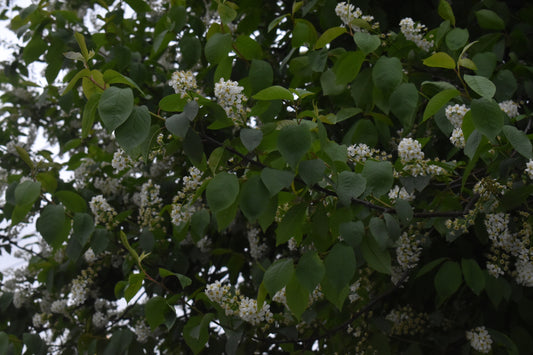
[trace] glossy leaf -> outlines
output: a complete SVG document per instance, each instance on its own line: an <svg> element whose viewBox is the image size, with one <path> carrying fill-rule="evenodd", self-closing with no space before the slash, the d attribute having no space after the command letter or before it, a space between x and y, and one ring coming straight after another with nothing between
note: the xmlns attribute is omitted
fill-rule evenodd
<svg viewBox="0 0 533 355"><path fill-rule="evenodd" d="M433 67L449 69L454 69L456 66L455 60L448 54L444 52L438 52L433 54L429 57L423 60L423 64L429 67Z"/></svg>

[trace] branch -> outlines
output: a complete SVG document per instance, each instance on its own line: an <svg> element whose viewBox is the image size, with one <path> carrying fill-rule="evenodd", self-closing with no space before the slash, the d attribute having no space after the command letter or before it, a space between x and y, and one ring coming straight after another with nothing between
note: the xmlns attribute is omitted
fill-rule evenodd
<svg viewBox="0 0 533 355"><path fill-rule="evenodd" d="M200 136L204 139L219 146L240 157L245 161L259 168L263 169L267 167L266 165L245 155L217 140L209 136L202 132L199 132ZM464 211L448 211L426 212L415 212L412 217L419 218L431 218L435 217L454 218L465 216L469 212L469 206L473 205L469 203ZM352 198L352 202L353 202L384 213L397 214L396 209L377 205L368 201L356 198ZM321 192L329 196L333 196L337 197L337 194L333 191L315 184L310 188ZM294 178L297 182L305 184L305 182L298 177Z"/></svg>

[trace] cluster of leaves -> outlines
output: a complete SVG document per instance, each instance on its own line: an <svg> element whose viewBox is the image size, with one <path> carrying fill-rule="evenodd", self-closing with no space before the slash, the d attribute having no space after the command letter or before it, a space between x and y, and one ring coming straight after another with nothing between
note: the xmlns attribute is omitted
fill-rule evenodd
<svg viewBox="0 0 533 355"><path fill-rule="evenodd" d="M359 18L347 26L337 17L335 0L209 2L174 0L160 4L141 0L105 1L41 2L19 10L10 27L25 43L3 67L0 151L3 192L1 249L10 252L18 248L32 253L26 270L11 280L4 274L0 291L0 353L102 353L106 354L290 352L455 353L471 351L464 332L484 324L490 331L493 353L528 353L533 346L532 279L518 281L512 263L499 278L485 270L487 261L504 262L513 256L497 256L487 231L486 214L503 213L511 215L510 231L524 236L524 246L531 246L531 184L525 168L532 156L530 101L533 97L532 33L533 8L492 0L473 5L412 1L412 6L380 1L356 3L380 23L377 27ZM271 321L253 325L234 308L232 313L206 296L206 287L218 281L229 284L235 301L249 297L273 313ZM244 122L235 122L216 98L214 88L219 81L235 80L248 100ZM412 173L398 154L398 142L409 137L420 141L427 159L421 163L439 170L439 174ZM434 52L425 52L398 30L401 17L411 17L427 25ZM444 114L447 105L464 104L469 108L461 127L466 142L463 150L448 141L453 127ZM190 70L199 86L184 93L174 93L168 81L177 70ZM417 248L410 267L402 267L400 252L406 236L415 236ZM114 211L105 224L89 202L102 194ZM45 62L45 88L28 81L29 70L34 62ZM136 197L149 185L157 186L158 202L147 206ZM118 149L126 151L132 162L121 172L111 167ZM174 224L172 216L178 202L193 208L190 218ZM33 129L60 153L32 149ZM520 104L520 116L506 115L497 104L510 99ZM348 148L363 143L375 152L356 160ZM196 188L188 192L185 181L195 166L201 178ZM397 185L416 198L393 198L388 193ZM263 246L258 256L249 237L252 229ZM481 183L495 187L488 197L474 188ZM84 295L73 294L80 279L86 278ZM35 235L21 236L20 228L35 225ZM63 312L49 306L60 300L68 301ZM28 238L40 244L39 250L24 246ZM95 321L95 313L107 317L105 325ZM284 290L286 304L273 300ZM82 17L90 10L98 16L92 20ZM150 329L142 333L136 325L146 323ZM128 306L118 307L118 299L126 299ZM403 309L404 317L392 317Z"/></svg>

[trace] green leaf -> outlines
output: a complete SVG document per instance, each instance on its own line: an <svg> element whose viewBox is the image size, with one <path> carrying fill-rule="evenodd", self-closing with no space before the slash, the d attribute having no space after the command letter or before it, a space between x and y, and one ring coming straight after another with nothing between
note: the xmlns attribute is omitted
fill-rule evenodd
<svg viewBox="0 0 533 355"><path fill-rule="evenodd" d="M339 224L339 231L341 239L346 242L353 247L359 246L363 239L365 232L364 225L362 221L353 222L355 221L351 221L347 222Z"/></svg>
<svg viewBox="0 0 533 355"><path fill-rule="evenodd" d="M173 134L183 139L187 136L190 124L198 114L199 108L197 101L189 101L183 108L183 112L173 115L166 119L165 123L165 127Z"/></svg>
<svg viewBox="0 0 533 355"><path fill-rule="evenodd" d="M268 190L271 196L275 195L283 189L289 187L293 181L295 176L292 172L284 170L279 170L266 167L262 170L261 174L261 178L264 184Z"/></svg>
<svg viewBox="0 0 533 355"><path fill-rule="evenodd" d="M491 10L487 9L482 9L475 12L476 17L479 25L482 29L497 30L501 30L505 29L505 23L498 15L498 14Z"/></svg>
<svg viewBox="0 0 533 355"><path fill-rule="evenodd" d="M418 105L418 91L416 87L413 83L402 83L393 91L389 99L389 104L392 112L400 121L405 130L409 131L413 125Z"/></svg>
<svg viewBox="0 0 533 355"><path fill-rule="evenodd" d="M239 56L242 56L245 60L261 59L263 56L261 45L253 39L247 36L243 35L239 35L235 42L236 51L237 49Z"/></svg>
<svg viewBox="0 0 533 355"><path fill-rule="evenodd" d="M482 270L478 264L474 259L462 259L461 264L465 282L472 291L473 291L478 297L483 290L485 286L485 279L484 274Z"/></svg>
<svg viewBox="0 0 533 355"><path fill-rule="evenodd" d="M325 270L325 276L333 287L340 292L344 287L349 286L356 269L356 257L353 248L342 243L337 243L332 248L324 260Z"/></svg>
<svg viewBox="0 0 533 355"><path fill-rule="evenodd" d="M183 328L183 337L187 345L190 347L194 354L198 354L205 346L209 338L209 325L214 316L212 313L208 313L202 316L200 315L191 317L187 322Z"/></svg>
<svg viewBox="0 0 533 355"><path fill-rule="evenodd" d="M8 353L9 341L9 337L4 331L0 331L0 353L6 354Z"/></svg>
<svg viewBox="0 0 533 355"><path fill-rule="evenodd" d="M306 210L307 206L304 204L300 204L292 207L287 212L278 226L276 230L276 246L282 244L286 242L290 239L294 237L297 241L301 241L302 237L302 230L306 215Z"/></svg>
<svg viewBox="0 0 533 355"><path fill-rule="evenodd" d="M294 19L294 28L292 32L291 44L293 48L298 48L305 45L312 47L315 43L317 39L317 33L315 28L312 23L306 20L302 19Z"/></svg>
<svg viewBox="0 0 533 355"><path fill-rule="evenodd" d="M187 103L187 99L181 97L181 94L173 94L163 97L159 102L159 108L164 111L171 112L180 112L184 110L185 106Z"/></svg>
<svg viewBox="0 0 533 355"><path fill-rule="evenodd" d="M96 116L99 102L101 97L101 93L96 93L91 95L88 100L84 108L82 116L82 129L81 138L87 138L92 129Z"/></svg>
<svg viewBox="0 0 533 355"><path fill-rule="evenodd" d="M134 98L131 88L127 88L109 87L103 92L98 105L98 112L105 126L109 131L113 131L127 120L133 110Z"/></svg>
<svg viewBox="0 0 533 355"><path fill-rule="evenodd" d="M377 197L388 193L392 186L393 181L394 181L392 165L389 161L379 161L369 160L365 162L362 174L366 181L366 189L365 194L372 194Z"/></svg>
<svg viewBox="0 0 533 355"><path fill-rule="evenodd" d="M467 29L455 28L448 32L445 38L445 41L448 48L453 51L463 48L467 42L469 37L469 33Z"/></svg>
<svg viewBox="0 0 533 355"><path fill-rule="evenodd" d="M47 42L43 40L41 36L36 35L23 47L22 58L27 65L39 59L39 58L46 50L48 46Z"/></svg>
<svg viewBox="0 0 533 355"><path fill-rule="evenodd" d="M126 353L130 345L133 340L133 333L128 329L119 329L114 331L108 344L103 352L103 355L109 355L122 354Z"/></svg>
<svg viewBox="0 0 533 355"><path fill-rule="evenodd" d="M489 99L493 97L496 92L496 86L488 79L482 76L464 74L464 79L470 88L479 95Z"/></svg>
<svg viewBox="0 0 533 355"><path fill-rule="evenodd" d="M261 143L263 136L263 132L259 129L242 128L240 132L240 139L246 149L250 152L254 150Z"/></svg>
<svg viewBox="0 0 533 355"><path fill-rule="evenodd" d="M150 132L150 127L151 121L149 111L145 105L139 107L135 107L126 121L116 129L115 136L118 144L123 147L125 151L129 152L140 145L147 139Z"/></svg>
<svg viewBox="0 0 533 355"><path fill-rule="evenodd" d="M215 213L226 209L232 205L236 200L239 193L239 182L237 177L233 174L225 172L221 172L212 179L207 186L206 193L207 202L210 207Z"/></svg>
<svg viewBox="0 0 533 355"><path fill-rule="evenodd" d="M217 9L218 12L221 20L224 24L228 24L232 22L236 17L237 13L234 9L229 6L228 6L223 3L219 3Z"/></svg>
<svg viewBox="0 0 533 355"><path fill-rule="evenodd" d="M138 293L142 286L144 279L144 274L140 273L136 273L138 274L130 274L128 280L128 284L124 290L124 297L126 301L127 302L128 302Z"/></svg>
<svg viewBox="0 0 533 355"><path fill-rule="evenodd" d="M192 163L197 166L200 165L205 157L203 149L203 145L202 140L198 134L193 129L189 129L183 141L183 150Z"/></svg>
<svg viewBox="0 0 533 355"><path fill-rule="evenodd" d="M389 238L388 230L386 227L384 220L378 217L371 217L369 224L369 228L372 235L374 239L378 244L381 249L385 249L388 246L390 237Z"/></svg>
<svg viewBox="0 0 533 355"><path fill-rule="evenodd" d="M191 218L191 231L198 239L198 240L204 237L206 232L207 227L210 222L210 215L208 210L204 209L200 209L193 214Z"/></svg>
<svg viewBox="0 0 533 355"><path fill-rule="evenodd" d="M338 176L336 190L337 195L340 201L345 205L351 205L351 199L359 197L365 190L367 182L365 178L360 174L355 173L351 171L342 171Z"/></svg>
<svg viewBox="0 0 533 355"><path fill-rule="evenodd" d="M421 268L420 269L416 275L415 278L418 278L426 274L432 270L443 262L447 260L449 258L443 257L436 259L428 263Z"/></svg>
<svg viewBox="0 0 533 355"><path fill-rule="evenodd" d="M179 42L181 58L180 61L180 67L186 70L191 68L201 59L202 46L201 42L196 36L188 34L184 34Z"/></svg>
<svg viewBox="0 0 533 355"><path fill-rule="evenodd" d="M362 64L364 62L365 56L362 51L350 51L343 54L336 62L333 67L333 71L335 74L336 84L344 86L354 80L359 72Z"/></svg>
<svg viewBox="0 0 533 355"><path fill-rule="evenodd" d="M326 169L326 163L319 159L315 159L311 160L306 160L302 161L298 167L298 172L303 181L309 186L311 186L315 184L324 178L324 172Z"/></svg>
<svg viewBox="0 0 533 355"><path fill-rule="evenodd" d="M66 254L72 261L77 261L81 255L91 236L95 228L94 222L91 216L85 213L75 213L73 220L73 228L72 235L69 239L66 250Z"/></svg>
<svg viewBox="0 0 533 355"><path fill-rule="evenodd" d="M59 247L67 238L70 231L70 221L65 216L64 206L60 205L55 205L49 204L43 208L36 223L36 228L49 245L55 248Z"/></svg>
<svg viewBox="0 0 533 355"><path fill-rule="evenodd" d="M256 93L272 85L273 81L273 71L272 67L268 62L261 60L253 59L250 67L249 76L250 84L252 89L252 93Z"/></svg>
<svg viewBox="0 0 533 355"><path fill-rule="evenodd" d="M268 32L272 31L272 29L278 26L284 18L291 16L290 12L277 17L269 23L267 30L267 32Z"/></svg>
<svg viewBox="0 0 533 355"><path fill-rule="evenodd" d="M329 96L333 96L341 94L345 90L346 84L337 83L337 77L335 73L332 69L328 69L322 73L320 78L320 82L322 89L324 95ZM350 68L351 71L354 68Z"/></svg>
<svg viewBox="0 0 533 355"><path fill-rule="evenodd" d="M80 79L86 77L90 76L90 70L86 68L85 68L80 71L72 78L67 86L62 93L62 95L64 95L74 88L74 87Z"/></svg>
<svg viewBox="0 0 533 355"><path fill-rule="evenodd" d="M381 46L381 41L379 36L370 34L366 32L356 32L353 37L355 42L360 50L364 53L365 56L370 53L373 52Z"/></svg>
<svg viewBox="0 0 533 355"><path fill-rule="evenodd" d="M152 11L150 7L145 1L141 0L126 0L126 2L136 13L140 14L148 12Z"/></svg>
<svg viewBox="0 0 533 355"><path fill-rule="evenodd" d="M41 338L38 334L23 333L23 342L27 349L26 354L44 355L48 353L47 345Z"/></svg>
<svg viewBox="0 0 533 355"><path fill-rule="evenodd" d="M175 315L174 311L163 297L159 296L156 296L149 299L144 306L145 310L145 316L148 323L152 331L153 331L158 327L166 322L168 315Z"/></svg>
<svg viewBox="0 0 533 355"><path fill-rule="evenodd" d="M325 274L325 269L324 265L322 261L316 252L312 251L308 251L301 257L295 269L295 274L300 284L307 288L308 292L313 292L314 290L323 278Z"/></svg>
<svg viewBox="0 0 533 355"><path fill-rule="evenodd" d="M381 56L377 61L374 66L372 70L372 80L375 86L380 90L385 93L391 93L401 82L403 78L402 65L399 59L395 57L390 58L385 56Z"/></svg>
<svg viewBox="0 0 533 355"><path fill-rule="evenodd" d="M294 269L293 262L291 258L285 258L283 259L279 259L272 263L266 271L263 277L263 283L268 292L272 296L274 296L276 292L282 289L289 282L292 277L294 273Z"/></svg>
<svg viewBox="0 0 533 355"><path fill-rule="evenodd" d="M16 186L14 194L15 196L15 201L17 205L32 205L39 198L41 189L41 185L39 182L35 182L30 180L26 180Z"/></svg>
<svg viewBox="0 0 533 355"><path fill-rule="evenodd" d="M452 99L460 94L459 90L453 89L445 89L432 97L429 101L424 111L423 118L423 122L434 115Z"/></svg>
<svg viewBox="0 0 533 355"><path fill-rule="evenodd" d="M293 101L293 96L291 92L287 89L281 86L271 86L260 91L256 94L251 97L257 100L286 100Z"/></svg>
<svg viewBox="0 0 533 355"><path fill-rule="evenodd" d="M282 156L293 169L295 169L298 163L304 156L311 147L311 135L308 126L301 124L303 125L290 125L283 127L279 133L277 141L277 146Z"/></svg>
<svg viewBox="0 0 533 355"><path fill-rule="evenodd" d="M177 273L172 272L168 270L161 268L159 268L159 275L164 278L167 277L172 276L176 276L181 284L182 288L184 288L192 284L192 280L188 277L184 275Z"/></svg>
<svg viewBox="0 0 533 355"><path fill-rule="evenodd" d="M455 60L448 54L444 52L438 52L436 53L435 53L429 57L423 60L423 64L429 67L435 67L449 69L454 69L456 66Z"/></svg>
<svg viewBox="0 0 533 355"><path fill-rule="evenodd" d="M292 313L296 318L298 320L300 320L303 313L308 306L309 300L309 295L310 291L300 283L296 275L293 273L292 277L287 284L285 292L286 296L287 304Z"/></svg>
<svg viewBox="0 0 533 355"><path fill-rule="evenodd" d="M318 38L318 39L315 44L315 49L320 49L322 48L335 39L348 31L346 29L345 27L333 27L328 29Z"/></svg>
<svg viewBox="0 0 533 355"><path fill-rule="evenodd" d="M451 26L455 26L455 17L452 8L449 3L445 0L440 0L439 2L438 9L438 13L444 20L448 20L453 25Z"/></svg>
<svg viewBox="0 0 533 355"><path fill-rule="evenodd" d="M232 47L232 41L231 34L228 33L224 34L218 33L214 33L208 40L205 46L205 54L206 58L210 63L214 64L218 64L230 51Z"/></svg>
<svg viewBox="0 0 533 355"><path fill-rule="evenodd" d="M439 269L435 276L434 281L434 285L436 290L438 294L442 299L446 299L455 293L458 289L462 282L462 275L460 265L456 262L450 261L446 261Z"/></svg>
<svg viewBox="0 0 533 355"><path fill-rule="evenodd" d="M477 71L478 69L476 65L471 59L462 57L458 60L458 65L462 67L470 69L474 71Z"/></svg>
<svg viewBox="0 0 533 355"><path fill-rule="evenodd" d="M523 156L529 159L533 159L532 149L532 145L527 135L522 131L513 126L505 125L502 130L504 134L507 139L511 144L515 150Z"/></svg>
<svg viewBox="0 0 533 355"><path fill-rule="evenodd" d="M493 140L501 131L504 125L504 115L497 103L493 100L484 97L482 98L472 100L471 109L472 120L476 129L491 140Z"/></svg>
<svg viewBox="0 0 533 355"><path fill-rule="evenodd" d="M241 210L247 219L251 222L255 221L259 215L261 215L267 207L269 202L269 192L258 175L253 175L242 185L241 189L239 205Z"/></svg>
<svg viewBox="0 0 533 355"><path fill-rule="evenodd" d="M361 250L363 257L366 261L369 267L376 271L386 274L391 274L392 267L391 266L391 258L389 253L387 250L380 247L374 238L367 237L363 239L361 246Z"/></svg>
<svg viewBox="0 0 533 355"><path fill-rule="evenodd" d="M108 84L114 84L118 83L127 85L133 88L137 89L142 96L146 96L145 94L137 84L130 78L114 70L110 69L109 69L104 72L103 77L104 81Z"/></svg>
<svg viewBox="0 0 533 355"><path fill-rule="evenodd" d="M511 295L512 291L511 287L507 281L503 277L495 278L486 272L484 272L485 276L485 290L490 300L496 309L503 299L509 299Z"/></svg>
<svg viewBox="0 0 533 355"><path fill-rule="evenodd" d="M57 191L54 196L56 198L69 210L75 213L82 213L87 211L87 203L85 199L81 196L75 192L66 190Z"/></svg>

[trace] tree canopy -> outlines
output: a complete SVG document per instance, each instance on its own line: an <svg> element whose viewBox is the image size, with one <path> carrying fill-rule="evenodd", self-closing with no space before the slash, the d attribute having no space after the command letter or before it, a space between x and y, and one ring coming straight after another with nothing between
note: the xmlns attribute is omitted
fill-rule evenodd
<svg viewBox="0 0 533 355"><path fill-rule="evenodd" d="M41 1L1 14L21 41L0 72L0 161L0 250L25 256L27 266L0 275L0 353L5 354L222 354L277 353L364 354L528 354L533 348L533 173L531 100L533 96L533 6L516 1L451 2L440 0L338 2L334 0L278 1L109 0ZM31 81L30 72L43 67L44 86ZM36 140L46 141L46 148L36 148Z"/></svg>

